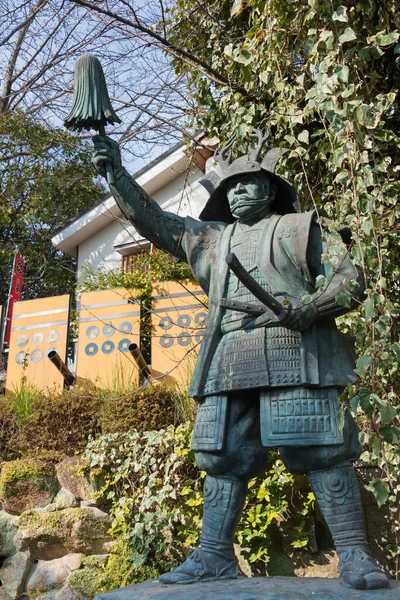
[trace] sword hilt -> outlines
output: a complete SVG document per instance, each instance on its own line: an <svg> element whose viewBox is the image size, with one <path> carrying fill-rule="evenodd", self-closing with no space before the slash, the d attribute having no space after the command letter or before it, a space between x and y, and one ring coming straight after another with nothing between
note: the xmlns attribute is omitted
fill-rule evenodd
<svg viewBox="0 0 400 600"><path fill-rule="evenodd" d="M288 312L282 304L271 294L262 288L244 267L234 253L229 253L225 259L228 266L237 277L254 296L274 313L281 321L287 316Z"/></svg>

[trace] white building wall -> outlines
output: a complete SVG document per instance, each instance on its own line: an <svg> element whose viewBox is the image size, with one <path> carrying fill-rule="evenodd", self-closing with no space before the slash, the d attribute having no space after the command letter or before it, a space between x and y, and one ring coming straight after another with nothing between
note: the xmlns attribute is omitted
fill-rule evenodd
<svg viewBox="0 0 400 600"><path fill-rule="evenodd" d="M109 225L100 230L80 244L78 250L78 261L77 278L79 282L85 267L90 265L90 267L95 269L112 270L120 267L122 256L115 250L114 245L115 240L123 229L119 221L112 219Z"/></svg>
<svg viewBox="0 0 400 600"><path fill-rule="evenodd" d="M148 242L141 237L132 226L120 215L119 217L109 213L109 224L79 244L78 253L77 278L79 283L86 266L96 269L113 270L121 267L122 254L130 254L134 252L134 247L148 247ZM197 180L204 174L198 169L188 177L185 173L152 194L153 198L158 202L163 209L184 216L188 215L197 218L208 198L208 194L202 185ZM121 249L124 244L128 244L129 248ZM120 252L115 247L120 247Z"/></svg>

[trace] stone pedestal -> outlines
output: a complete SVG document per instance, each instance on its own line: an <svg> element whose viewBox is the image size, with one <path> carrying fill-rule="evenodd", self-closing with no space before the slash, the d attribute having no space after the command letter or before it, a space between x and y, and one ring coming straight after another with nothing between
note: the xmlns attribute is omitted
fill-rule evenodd
<svg viewBox="0 0 400 600"><path fill-rule="evenodd" d="M215 582L205 582L188 585L162 585L157 580L149 581L95 596L95 600L400 600L400 582L391 581L391 589L363 591L349 589L342 586L338 579L275 577L260 577L258 578L244 578Z"/></svg>

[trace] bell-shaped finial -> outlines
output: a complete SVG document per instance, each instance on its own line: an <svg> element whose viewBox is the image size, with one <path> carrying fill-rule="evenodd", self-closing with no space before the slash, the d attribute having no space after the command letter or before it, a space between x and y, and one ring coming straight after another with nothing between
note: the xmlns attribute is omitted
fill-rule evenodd
<svg viewBox="0 0 400 600"><path fill-rule="evenodd" d="M121 121L113 109L109 97L103 69L98 59L93 54L84 54L77 61L75 67L75 75L73 105L71 112L64 121L64 125L69 129L80 131L93 129L99 131L100 135L105 135L105 124L121 123ZM106 162L106 168L107 180L109 184L115 184L114 176L111 164Z"/></svg>
<svg viewBox="0 0 400 600"><path fill-rule="evenodd" d="M109 97L103 69L98 59L93 54L84 54L77 61L75 67L75 78L73 102L73 106L71 111L64 122L65 126L70 129L80 131L84 129L88 130L92 129L97 130L102 134L102 130L106 124L122 123L113 109Z"/></svg>

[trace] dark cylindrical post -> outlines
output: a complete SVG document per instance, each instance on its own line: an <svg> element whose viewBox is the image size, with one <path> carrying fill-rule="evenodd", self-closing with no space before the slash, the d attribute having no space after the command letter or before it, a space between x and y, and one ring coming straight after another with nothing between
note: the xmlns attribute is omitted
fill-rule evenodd
<svg viewBox="0 0 400 600"><path fill-rule="evenodd" d="M65 381L69 386L75 384L76 377L73 375L59 355L56 350L52 350L48 352L47 356L60 372L64 378Z"/></svg>
<svg viewBox="0 0 400 600"><path fill-rule="evenodd" d="M132 355L138 366L140 375L147 379L150 378L150 371L148 367L142 354L140 349L136 343L131 343L129 346L129 350Z"/></svg>

